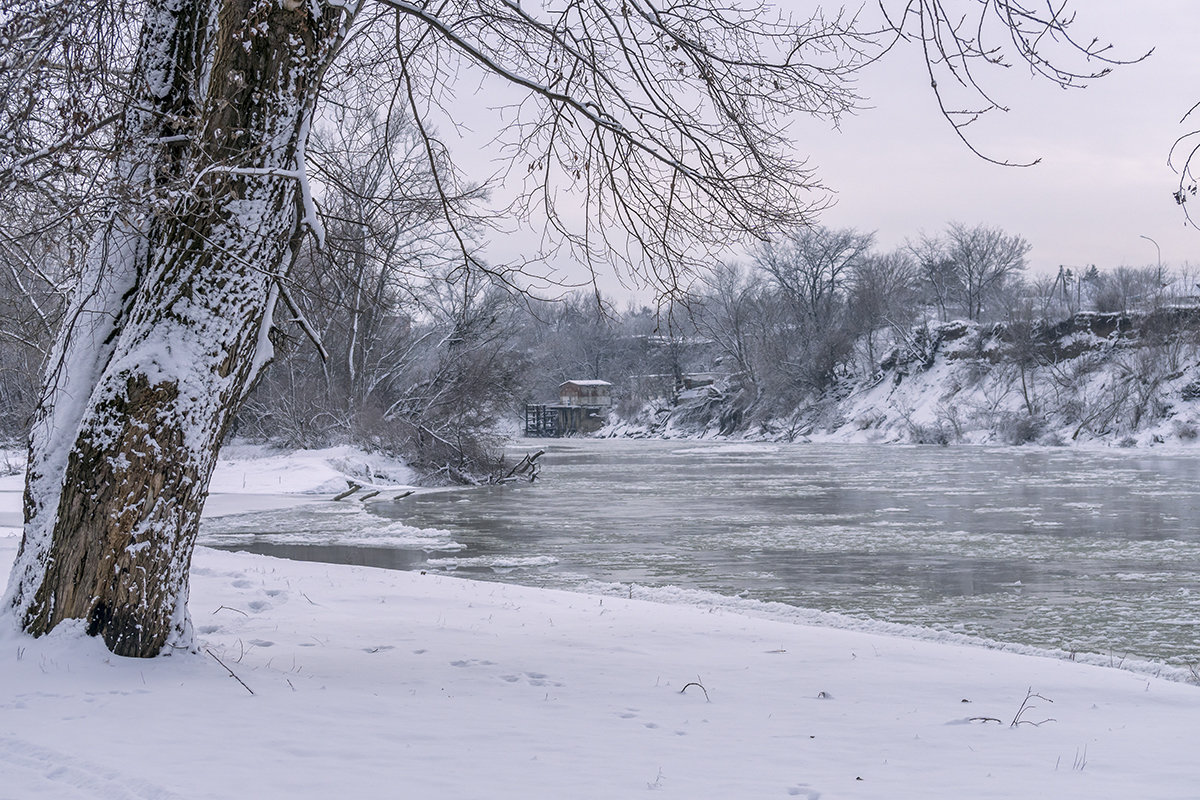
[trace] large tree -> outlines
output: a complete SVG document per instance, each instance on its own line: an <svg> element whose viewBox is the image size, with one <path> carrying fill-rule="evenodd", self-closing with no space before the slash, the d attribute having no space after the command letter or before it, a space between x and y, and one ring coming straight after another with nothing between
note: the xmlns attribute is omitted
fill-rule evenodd
<svg viewBox="0 0 1200 800"><path fill-rule="evenodd" d="M186 607L190 558L219 443L257 375L271 359L272 313L305 232L319 228L305 168L308 133L319 114L323 80L358 78L383 88L391 108L405 108L417 124L450 226L465 185L446 168L432 109L455 108L454 85L480 86L510 100L500 150L525 188L513 209L540 221L578 256L600 264L614 251L668 292L679 287L680 270L714 247L750 235L761 237L810 222L816 184L782 135L786 118L794 113L835 117L852 105L851 72L892 44L917 41L932 68L976 89L973 67L1017 56L1058 82L1072 83L1082 76L1054 65L1052 48L1064 46L1094 62L1102 51L1070 40L1068 17L1051 7L998 0L897 2L882 28L836 15L788 21L769 7L696 0L660 6L649 0L577 0L524 6L512 0L151 0L111 4L98 0L8 0L1 10L0 179L37 192L73 173L72 157L104 151L111 166L86 259L48 364L43 397L34 423L24 506L26 527L4 605L35 636L74 619L120 655L149 656L192 641ZM512 265L484 266L467 237L459 237L463 270L485 268L510 280Z"/></svg>

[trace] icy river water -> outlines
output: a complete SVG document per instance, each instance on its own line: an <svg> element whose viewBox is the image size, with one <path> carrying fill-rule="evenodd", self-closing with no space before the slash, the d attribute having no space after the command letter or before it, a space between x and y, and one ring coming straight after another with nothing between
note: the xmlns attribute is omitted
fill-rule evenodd
<svg viewBox="0 0 1200 800"><path fill-rule="evenodd" d="M1194 665L1200 652L1200 457L1119 450L1107 452L1013 448L727 443L645 440L554 440L519 443L513 454L544 447L542 478L533 484L449 490L378 503L322 503L282 512L247 514L206 521L200 543L301 559L448 572L470 577L552 587L671 586L930 628L1043 647Z"/></svg>

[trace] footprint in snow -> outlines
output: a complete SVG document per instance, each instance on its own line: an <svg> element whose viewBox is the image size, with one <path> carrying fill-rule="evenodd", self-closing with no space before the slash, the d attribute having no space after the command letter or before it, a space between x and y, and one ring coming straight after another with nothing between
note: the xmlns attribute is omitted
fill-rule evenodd
<svg viewBox="0 0 1200 800"><path fill-rule="evenodd" d="M530 686L545 686L562 687L563 684L555 681L549 680L545 674L534 672L527 672L522 675L513 674L501 675L501 679L509 683L517 683L524 677Z"/></svg>
<svg viewBox="0 0 1200 800"><path fill-rule="evenodd" d="M162 786L145 781L128 772L122 773L103 765L80 758L76 754L44 748L15 737L0 736L0 773L11 783L17 780L35 788L39 796L54 797L102 797L117 800L170 800L181 797Z"/></svg>
<svg viewBox="0 0 1200 800"><path fill-rule="evenodd" d="M549 679L547 675L536 672L526 672L525 675L532 686L547 686L563 687L562 683L555 681Z"/></svg>

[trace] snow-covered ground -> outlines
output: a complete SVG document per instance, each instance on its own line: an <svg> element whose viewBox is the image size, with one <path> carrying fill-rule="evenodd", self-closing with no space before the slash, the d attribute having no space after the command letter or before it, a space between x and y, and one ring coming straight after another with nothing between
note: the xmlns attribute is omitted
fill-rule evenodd
<svg viewBox="0 0 1200 800"><path fill-rule="evenodd" d="M195 556L191 605L200 651L151 660L120 659L72 629L31 641L4 625L0 632L0 798L625 798L651 792L683 798L1180 798L1197 796L1200 779L1192 737L1200 718L1200 688L1119 670L971 647L753 618L705 605L667 605L403 572L292 562L200 548ZM331 467L327 454L268 462L245 453L223 462L213 490L229 512L243 501L258 509L298 488L317 501L342 488L346 471L383 483L390 473L347 452ZM0 513L15 517L18 480L0 478ZM16 551L17 529L0 528L0 564L7 566Z"/></svg>

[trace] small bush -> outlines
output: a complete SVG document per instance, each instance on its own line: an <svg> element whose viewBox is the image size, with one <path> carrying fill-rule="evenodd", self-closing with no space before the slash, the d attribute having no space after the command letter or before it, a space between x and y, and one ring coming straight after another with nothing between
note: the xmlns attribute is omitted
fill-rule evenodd
<svg viewBox="0 0 1200 800"><path fill-rule="evenodd" d="M914 444L933 444L947 446L952 440L952 432L942 424L930 425L922 425L909 422L909 441Z"/></svg>
<svg viewBox="0 0 1200 800"><path fill-rule="evenodd" d="M1051 431L1041 437L1038 441L1039 444L1043 446L1054 447L1062 447L1067 444L1057 432Z"/></svg>
<svg viewBox="0 0 1200 800"><path fill-rule="evenodd" d="M869 412L855 419L856 429L860 431L868 430L882 425L886 420L885 415L877 412Z"/></svg>
<svg viewBox="0 0 1200 800"><path fill-rule="evenodd" d="M1173 425L1175 437L1185 441L1195 441L1200 434L1200 430L1194 422L1190 421L1176 420Z"/></svg>
<svg viewBox="0 0 1200 800"><path fill-rule="evenodd" d="M1041 419L1024 414L1010 414L1002 417L996 426L997 431L1005 443L1012 445L1021 445L1036 441L1044 431L1045 421Z"/></svg>

